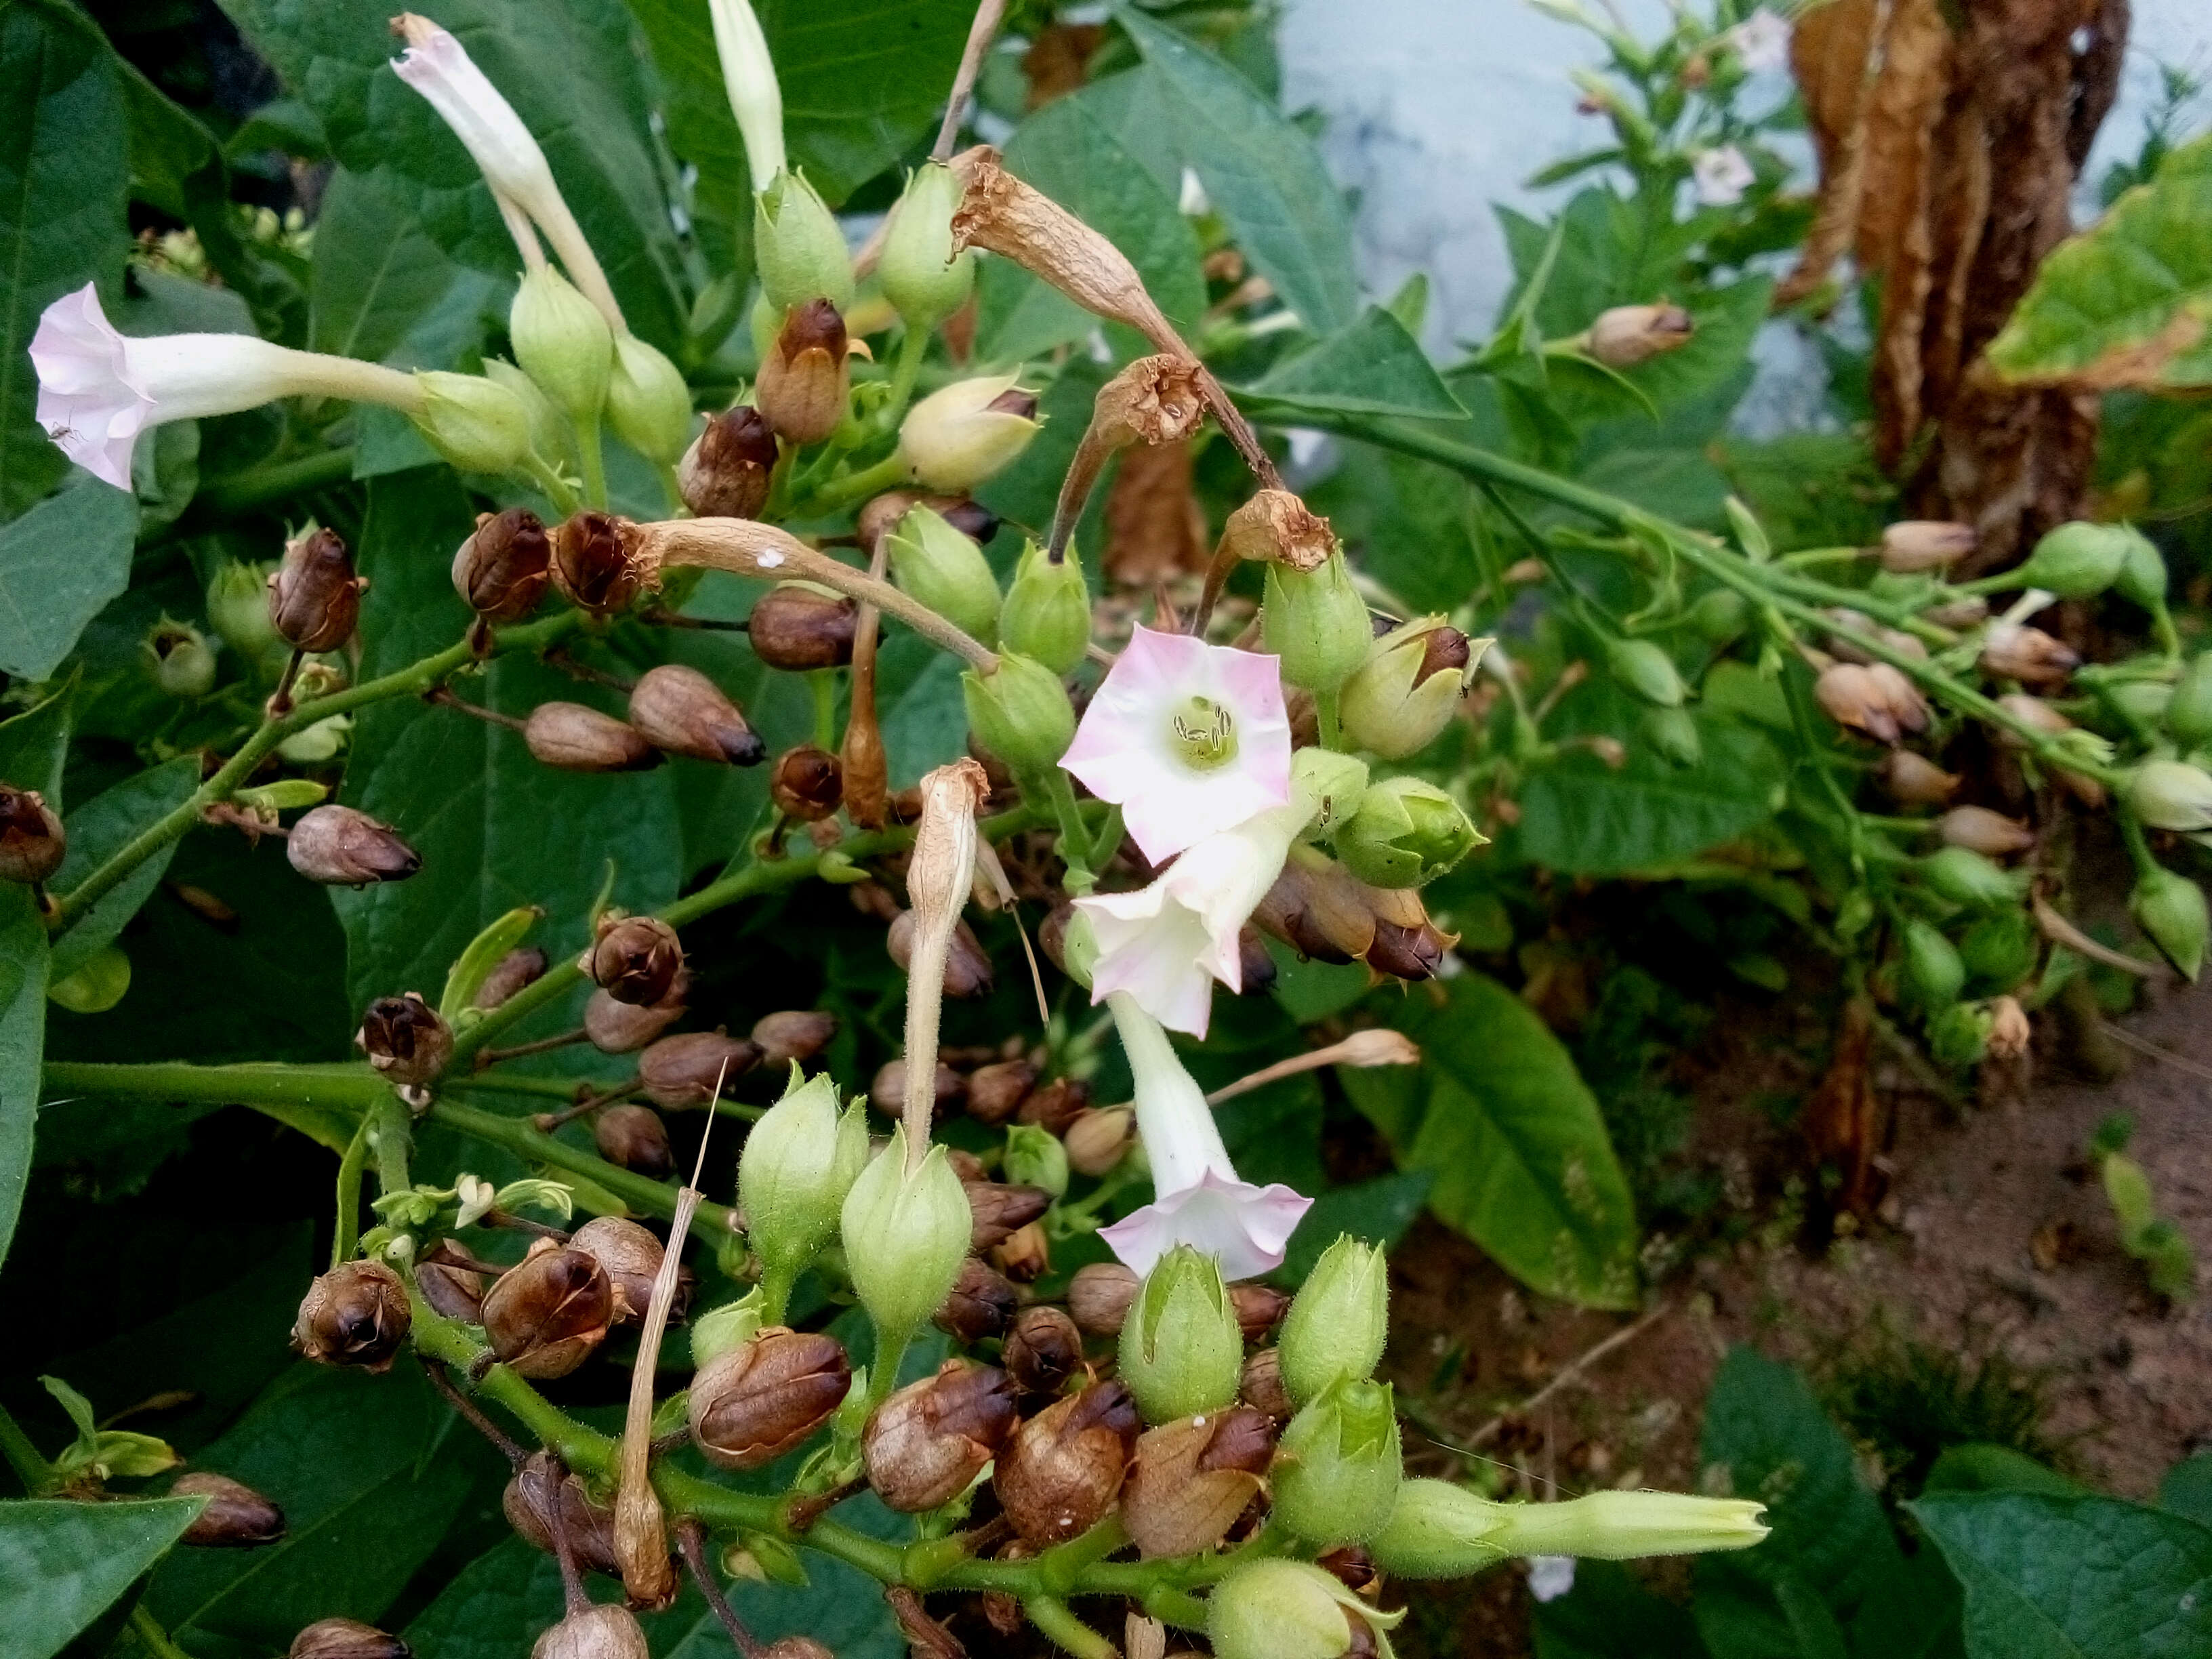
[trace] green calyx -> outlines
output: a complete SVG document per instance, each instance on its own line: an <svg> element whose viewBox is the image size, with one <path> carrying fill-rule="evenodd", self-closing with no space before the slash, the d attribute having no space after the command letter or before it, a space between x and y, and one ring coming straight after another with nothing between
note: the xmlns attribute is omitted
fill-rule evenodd
<svg viewBox="0 0 2212 1659"><path fill-rule="evenodd" d="M1412 776L1397 776L1370 784L1361 794L1357 810L1336 832L1334 840L1340 857L1358 878L1374 886L1395 889L1418 887L1453 868L1468 852L1486 841L1455 800L1438 787Z"/></svg>
<svg viewBox="0 0 2212 1659"><path fill-rule="evenodd" d="M1188 1245L1179 1245L1160 1259L1140 1287L1124 1322L1119 1352L1119 1371L1146 1421L1158 1424L1218 1409L1234 1402L1242 1376L1243 1339L1216 1261Z"/></svg>

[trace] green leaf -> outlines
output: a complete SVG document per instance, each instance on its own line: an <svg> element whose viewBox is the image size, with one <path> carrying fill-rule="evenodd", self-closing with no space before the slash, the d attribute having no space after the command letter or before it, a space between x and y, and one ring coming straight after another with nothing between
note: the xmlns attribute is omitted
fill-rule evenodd
<svg viewBox="0 0 2212 1659"><path fill-rule="evenodd" d="M1302 1284L1323 1251L1341 1234L1348 1234L1387 1249L1395 1247L1419 1213L1435 1180L1432 1172L1424 1170L1383 1176L1352 1185L1332 1188L1322 1193L1301 1219L1287 1244L1285 1261L1270 1277L1290 1289Z"/></svg>
<svg viewBox="0 0 2212 1659"><path fill-rule="evenodd" d="M2149 183L2128 191L2098 224L2053 249L2039 269L2033 283L1986 354L1992 367L2013 380L2057 382L2099 391L2132 386L2163 391L2212 385L2212 134L2172 150Z"/></svg>
<svg viewBox="0 0 2212 1659"><path fill-rule="evenodd" d="M1964 1491L2026 1491L2070 1495L2083 1490L2078 1483L2011 1447L1990 1443L1969 1443L1944 1448L1923 1482L1923 1492Z"/></svg>
<svg viewBox="0 0 2212 1659"><path fill-rule="evenodd" d="M0 1259L4 1259L20 1211L30 1167L40 1083L49 969L46 927L27 888L10 885L0 890Z"/></svg>
<svg viewBox="0 0 2212 1659"><path fill-rule="evenodd" d="M901 645L900 655L920 659L918 671L910 674L902 686L892 690L889 672L880 709L882 734L890 768L890 784L895 789L912 787L927 772L966 753L968 723L961 688L962 661L909 635L896 638L882 654L888 659Z"/></svg>
<svg viewBox="0 0 2212 1659"><path fill-rule="evenodd" d="M39 704L0 723L0 781L41 793L50 809L62 811L63 769L71 732L73 685L66 685Z"/></svg>
<svg viewBox="0 0 2212 1659"><path fill-rule="evenodd" d="M1765 821L1778 809L1784 784L1784 764L1767 738L1748 726L1696 712L1703 756L1695 766L1677 767L1646 744L1630 738L1626 763L1617 770L1585 748L1567 749L1532 772L1519 793L1518 850L1528 860L1563 874L1615 874L1668 863L1722 843Z"/></svg>
<svg viewBox="0 0 2212 1659"><path fill-rule="evenodd" d="M332 173L316 222L316 253L310 291L310 343L316 351L382 362L400 345L410 329L447 294L457 269L410 210L402 193L405 185L384 173L367 176L340 167ZM450 363L410 365L445 368Z"/></svg>
<svg viewBox="0 0 2212 1659"><path fill-rule="evenodd" d="M182 757L125 779L67 815L68 851L53 885L65 894L152 824L189 799L199 786L201 769L198 755ZM157 887L175 852L173 840L143 861L89 908L53 945L52 973L58 980L75 972L116 938Z"/></svg>
<svg viewBox="0 0 2212 1659"><path fill-rule="evenodd" d="M1316 410L1464 420L1468 413L1442 380L1405 324L1389 311L1371 306L1360 318L1303 352L1279 364L1243 393L1271 407L1261 412L1273 416Z"/></svg>
<svg viewBox="0 0 2212 1659"><path fill-rule="evenodd" d="M1358 292L1351 264L1352 228L1349 214L1312 138L1260 94L1248 79L1186 38L1129 4L1114 9L1168 97L1159 100L1173 119L1180 157L1198 174L1208 197L1252 264L1311 331L1327 335L1353 321Z"/></svg>
<svg viewBox="0 0 2212 1659"><path fill-rule="evenodd" d="M1482 580L1470 508L1470 487L1462 476L1437 465L1359 443L1346 447L1340 465L1308 495L1316 510L1327 514L1359 568L1413 611L1449 611L1468 600Z"/></svg>
<svg viewBox="0 0 2212 1659"><path fill-rule="evenodd" d="M1595 1307L1634 1306L1638 1234L1627 1183L1611 1146L1599 1109L1564 1048L1526 1004L1487 975L1468 971L1407 997L1392 1021L1423 1048L1423 1066L1340 1072L1340 1080L1355 1103L1383 1132L1406 1170L1435 1171L1429 1206L1525 1282L1544 1292Z"/></svg>
<svg viewBox="0 0 2212 1659"><path fill-rule="evenodd" d="M1577 1561L1573 1588L1566 1595L1532 1609L1535 1659L1705 1659L1706 1650L1688 1610L1648 1590L1631 1570L1619 1563L1601 1560Z"/></svg>
<svg viewBox="0 0 2212 1659"><path fill-rule="evenodd" d="M1910 1507L1964 1586L1968 1659L2179 1659L2212 1651L2212 1528L2172 1513L2104 1497L1989 1492L1925 1497Z"/></svg>
<svg viewBox="0 0 2212 1659"><path fill-rule="evenodd" d="M2158 1496L2160 1506L2203 1524L2212 1525L2212 1453L2200 1453L2175 1465L2161 1480Z"/></svg>
<svg viewBox="0 0 2212 1659"><path fill-rule="evenodd" d="M57 1500L0 1503L0 1621L11 1659L49 1659L88 1626L179 1537L204 1505L204 1498L166 1498L97 1504Z"/></svg>
<svg viewBox="0 0 2212 1659"><path fill-rule="evenodd" d="M53 301L96 278L112 289L128 246L126 128L120 84L112 56L97 37L56 6L20 3L0 9L0 105L10 112L0 137L0 266L8 275L0 286L0 520L11 518L40 500L69 471L68 463L35 420L37 380L27 353L42 310ZM0 538L0 614L19 607L18 550ZM12 659L11 629L0 625L0 658ZM24 672L8 659L0 665L12 674ZM56 565L47 578L70 574Z"/></svg>
<svg viewBox="0 0 2212 1659"><path fill-rule="evenodd" d="M0 672L36 682L50 678L72 649L88 623L127 586L138 512L132 495L87 476L0 528Z"/></svg>

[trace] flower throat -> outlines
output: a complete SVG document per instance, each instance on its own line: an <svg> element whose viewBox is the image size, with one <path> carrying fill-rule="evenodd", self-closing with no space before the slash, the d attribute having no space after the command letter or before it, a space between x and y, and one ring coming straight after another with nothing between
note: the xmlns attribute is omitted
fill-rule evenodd
<svg viewBox="0 0 2212 1659"><path fill-rule="evenodd" d="M1235 760L1237 750L1234 719L1226 705L1195 695L1187 700L1182 708L1170 718L1176 751L1186 763L1200 770L1211 770Z"/></svg>

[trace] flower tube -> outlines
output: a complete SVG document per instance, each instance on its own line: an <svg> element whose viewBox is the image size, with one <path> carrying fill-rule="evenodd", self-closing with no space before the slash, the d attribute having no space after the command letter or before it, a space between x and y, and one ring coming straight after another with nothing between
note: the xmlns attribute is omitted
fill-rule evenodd
<svg viewBox="0 0 2212 1659"><path fill-rule="evenodd" d="M1177 1244L1188 1244L1218 1259L1223 1278L1232 1280L1251 1277L1280 1266L1288 1238L1313 1200L1279 1183L1260 1187L1239 1178L1202 1092L1175 1054L1162 1027L1127 992L1113 992L1106 999L1133 1073L1138 1125L1155 1181L1155 1201L1100 1231L1123 1263L1142 1276Z"/></svg>
<svg viewBox="0 0 2212 1659"><path fill-rule="evenodd" d="M743 139L753 191L763 191L786 167L782 100L778 79L765 38L750 0L709 0L708 11L727 96Z"/></svg>

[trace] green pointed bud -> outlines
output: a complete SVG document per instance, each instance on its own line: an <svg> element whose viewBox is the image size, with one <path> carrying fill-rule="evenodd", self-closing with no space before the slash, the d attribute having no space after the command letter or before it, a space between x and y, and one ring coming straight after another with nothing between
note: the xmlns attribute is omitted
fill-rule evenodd
<svg viewBox="0 0 2212 1659"><path fill-rule="evenodd" d="M2194 749L2212 741L2212 651L2207 651L2192 659L2180 673L2164 714L2165 727L2185 749Z"/></svg>
<svg viewBox="0 0 2212 1659"><path fill-rule="evenodd" d="M2039 541L2028 559L2009 574L2022 586L2045 589L2063 599L2089 598L2112 585L2127 562L2130 541L2136 533L2124 526L2075 521L2055 527Z"/></svg>
<svg viewBox="0 0 2212 1659"><path fill-rule="evenodd" d="M1215 1259L1185 1243L1171 1249L1155 1264L1130 1305L1120 1337L1118 1370L1147 1423L1158 1424L1222 1408L1235 1401L1241 1381L1244 1347L1238 1322Z"/></svg>
<svg viewBox="0 0 2212 1659"><path fill-rule="evenodd" d="M266 568L227 560L210 583L206 595L206 611L216 634L246 662L256 662L269 654L280 644L270 615Z"/></svg>
<svg viewBox="0 0 2212 1659"><path fill-rule="evenodd" d="M757 1285L739 1299L690 1316L690 1337L694 1368L701 1370L721 1355L748 1343L764 1324L764 1295Z"/></svg>
<svg viewBox="0 0 2212 1659"><path fill-rule="evenodd" d="M1294 1298L1279 1341L1281 1377L1285 1391L1295 1404L1307 1405L1336 1382L1368 1379L1382 1354L1387 1334L1388 1279L1384 1251L1342 1234L1322 1253Z"/></svg>
<svg viewBox="0 0 2212 1659"><path fill-rule="evenodd" d="M1378 1566L1395 1576L1424 1580L1472 1575L1507 1557L1548 1554L1612 1559L1695 1553L1748 1547L1762 1541L1769 1529L1758 1519L1765 1506L1759 1502L1645 1491L1607 1491L1563 1502L1499 1504L1448 1482L1425 1479L1406 1482L1390 1523L1368 1547Z"/></svg>
<svg viewBox="0 0 2212 1659"><path fill-rule="evenodd" d="M1392 1650L1385 1632L1406 1616L1402 1611L1385 1615L1356 1596L1336 1577L1316 1565L1279 1558L1267 1558L1238 1568L1210 1593L1206 1601L1207 1639L1217 1659L1340 1659L1357 1646L1390 1659Z"/></svg>
<svg viewBox="0 0 2212 1659"><path fill-rule="evenodd" d="M1470 850L1486 841L1458 804L1444 790L1416 777L1400 775L1371 784L1363 792L1357 811L1336 832L1333 842L1343 863L1361 880L1376 887L1396 889L1418 887L1450 870Z"/></svg>
<svg viewBox="0 0 2212 1659"><path fill-rule="evenodd" d="M1678 708L1685 699L1685 687L1674 662L1663 647L1647 640L1611 639L1607 643L1607 663L1612 675L1636 696L1661 708Z"/></svg>
<svg viewBox="0 0 2212 1659"><path fill-rule="evenodd" d="M1370 1381L1339 1381L1298 1411L1284 1431L1272 1470L1276 1516L1303 1539L1327 1549L1364 1541L1380 1532L1390 1518L1402 1480L1402 1455L1391 1386Z"/></svg>
<svg viewBox="0 0 2212 1659"><path fill-rule="evenodd" d="M884 543L897 586L988 646L996 641L1001 599L996 580L979 545L931 507L920 504L909 509Z"/></svg>
<svg viewBox="0 0 2212 1659"><path fill-rule="evenodd" d="M1345 733L1353 743L1386 759L1403 759L1419 751L1442 732L1456 711L1468 677L1490 641L1472 641L1437 615L1409 621L1372 642L1364 659L1343 684L1340 714Z"/></svg>
<svg viewBox="0 0 2212 1659"><path fill-rule="evenodd" d="M599 309L553 267L545 266L525 275L520 284L508 318L509 335L517 363L556 407L576 421L596 420L605 404L613 368L614 341L609 325Z"/></svg>
<svg viewBox="0 0 2212 1659"><path fill-rule="evenodd" d="M531 453L532 426L529 409L516 393L487 378L440 371L418 371L415 379L426 397L423 408L411 417L418 430L450 465L465 472L503 473L515 469Z"/></svg>
<svg viewBox="0 0 2212 1659"><path fill-rule="evenodd" d="M968 1255L974 1211L941 1144L932 1146L916 1169L908 1172L905 1131L902 1124L854 1183L842 1207L842 1238L854 1291L872 1317L886 1347L898 1346L943 1305Z"/></svg>
<svg viewBox="0 0 2212 1659"><path fill-rule="evenodd" d="M1060 1139L1039 1125L1018 1124L1009 1127L1004 1161L1005 1179L1010 1182L1041 1188L1056 1199L1066 1194L1070 1170L1067 1152Z"/></svg>
<svg viewBox="0 0 2212 1659"><path fill-rule="evenodd" d="M1072 548L1061 561L1054 562L1038 544L1031 540L1024 547L999 617L999 635L1006 648L1035 659L1056 674L1068 674L1083 660L1091 632L1091 599L1081 568Z"/></svg>
<svg viewBox="0 0 2212 1659"><path fill-rule="evenodd" d="M2165 558L2157 546L2132 526L2124 524L2117 527L2125 540L2125 553L2119 573L2113 581L2114 589L2127 599L2146 610L2154 610L2165 605L2168 586L2168 572Z"/></svg>
<svg viewBox="0 0 2212 1659"><path fill-rule="evenodd" d="M1714 645L1723 644L1741 635L1750 621L1749 603L1734 588L1718 587L1702 595L1688 610L1689 624L1702 637Z"/></svg>
<svg viewBox="0 0 2212 1659"><path fill-rule="evenodd" d="M625 335L616 340L612 374L607 393L607 417L617 436L629 447L659 465L672 466L681 459L690 441L693 411L689 386L678 366L655 348L634 336Z"/></svg>
<svg viewBox="0 0 2212 1659"><path fill-rule="evenodd" d="M964 304L975 285L973 254L954 252L951 222L964 192L961 181L945 163L930 160L910 176L905 191L894 210L876 270L883 292L909 329L927 329L944 320Z"/></svg>
<svg viewBox="0 0 2212 1659"><path fill-rule="evenodd" d="M575 436L568 422L534 381L517 366L501 358L485 358L482 373L493 383L515 394L528 415L531 450L549 463L568 462L574 470Z"/></svg>
<svg viewBox="0 0 2212 1659"><path fill-rule="evenodd" d="M1920 877L1930 890L1951 902L1976 908L1991 908L2016 905L2026 896L2028 872L2008 872L1983 854L1964 847L1950 846L1918 861Z"/></svg>
<svg viewBox="0 0 2212 1659"><path fill-rule="evenodd" d="M768 1322L781 1322L791 1285L836 1234L842 1207L867 1160L867 1132L862 1103L857 1098L841 1112L836 1086L826 1073L804 1081L794 1062L786 1092L753 1126L739 1154L738 1198L746 1215L752 1249L761 1260L770 1304Z"/></svg>
<svg viewBox="0 0 2212 1659"><path fill-rule="evenodd" d="M1987 1053L1990 1037L1994 1027L1994 1013L1983 1004L1954 1001L1929 1021L1927 1032L1928 1052L1939 1064L1955 1072L1963 1072L1979 1063Z"/></svg>
<svg viewBox="0 0 2212 1659"><path fill-rule="evenodd" d="M2176 969L2192 982L2197 978L2206 950L2209 927L2207 900L2198 884L2169 870L2157 869L2145 874L2136 885L2129 901L2131 917Z"/></svg>
<svg viewBox="0 0 2212 1659"><path fill-rule="evenodd" d="M755 259L764 297L775 313L825 297L842 313L850 310L855 292L850 255L842 229L825 203L803 174L785 169L756 197L754 220Z"/></svg>
<svg viewBox="0 0 2212 1659"><path fill-rule="evenodd" d="M2128 786L2129 802L2142 822L2150 827L2187 833L2212 830L2212 776L2197 766L2172 760L2150 760L2137 768Z"/></svg>
<svg viewBox="0 0 2212 1659"><path fill-rule="evenodd" d="M1965 983L1966 968L1956 948L1941 931L1923 921L1916 920L1907 922L1905 938L1905 972L1907 989L1920 1007L1932 1013L1955 1002Z"/></svg>
<svg viewBox="0 0 2212 1659"><path fill-rule="evenodd" d="M1280 658L1282 677L1287 683L1318 692L1336 691L1364 659L1374 638L1365 604L1355 588L1340 547L1315 568L1303 571L1274 561L1267 565L1261 622L1264 645Z"/></svg>
<svg viewBox="0 0 2212 1659"><path fill-rule="evenodd" d="M1959 957L1977 994L2011 991L2033 970L2038 953L2038 935L2026 910L2010 907L1981 918L1968 928L1959 942Z"/></svg>
<svg viewBox="0 0 2212 1659"><path fill-rule="evenodd" d="M1639 724L1644 736L1671 764L1686 768L1698 765L1703 755L1702 738L1695 719L1686 708L1652 708L1645 710Z"/></svg>
<svg viewBox="0 0 2212 1659"><path fill-rule="evenodd" d="M972 669L962 676L963 700L969 724L977 741L1018 775L1034 775L1056 764L1073 740L1076 721L1066 689L1057 675L1030 659L1007 651L999 655L997 670L988 674Z"/></svg>
<svg viewBox="0 0 2212 1659"><path fill-rule="evenodd" d="M901 422L898 454L914 479L931 490L956 495L969 493L1012 463L1026 448L1040 428L1036 395L1018 386L1016 375L981 377L953 382L917 402Z"/></svg>

